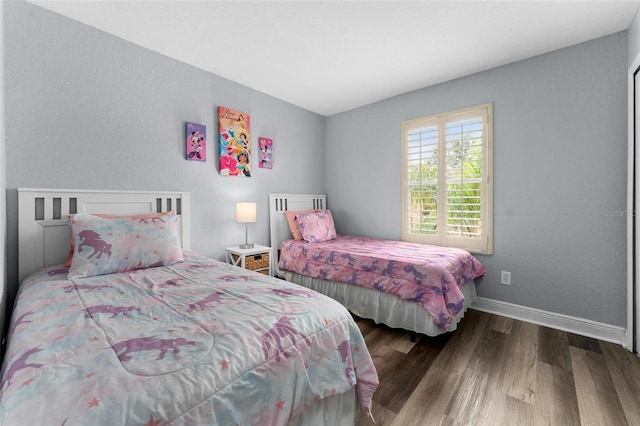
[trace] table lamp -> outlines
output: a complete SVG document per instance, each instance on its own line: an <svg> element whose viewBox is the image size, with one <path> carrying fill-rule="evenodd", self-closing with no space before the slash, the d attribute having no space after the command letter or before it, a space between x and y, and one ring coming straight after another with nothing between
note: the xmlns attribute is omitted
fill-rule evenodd
<svg viewBox="0 0 640 426"><path fill-rule="evenodd" d="M249 249L254 247L254 244L248 244L248 223L256 223L256 202L237 202L236 205L236 222L245 223L245 244L242 244L238 247L241 249Z"/></svg>

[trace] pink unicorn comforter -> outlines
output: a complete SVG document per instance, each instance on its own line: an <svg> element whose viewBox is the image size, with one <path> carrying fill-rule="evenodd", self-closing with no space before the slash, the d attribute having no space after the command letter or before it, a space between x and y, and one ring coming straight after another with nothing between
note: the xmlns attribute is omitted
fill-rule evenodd
<svg viewBox="0 0 640 426"><path fill-rule="evenodd" d="M336 239L318 243L289 240L283 242L280 248L279 268L307 276L372 288L395 295L401 298L414 301L428 311L435 323L441 330L445 330L463 308L464 297L459 287L483 275L485 271L483 265L468 252L460 249L341 235Z"/></svg>
<svg viewBox="0 0 640 426"><path fill-rule="evenodd" d="M291 283L241 269L193 254L187 254L185 262L167 266L68 281L65 268L57 267L44 269L30 276L21 286L9 333L9 344L4 361L0 393L0 425L142 425L146 424L163 425L283 425L316 401L331 395L344 393L355 386L361 408L370 407L372 395L378 384L377 374L359 329L343 307L329 298Z"/></svg>

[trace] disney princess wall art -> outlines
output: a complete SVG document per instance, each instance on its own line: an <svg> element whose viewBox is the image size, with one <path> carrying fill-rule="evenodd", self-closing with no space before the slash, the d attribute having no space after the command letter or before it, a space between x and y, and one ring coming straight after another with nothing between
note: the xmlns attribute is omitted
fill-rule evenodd
<svg viewBox="0 0 640 426"><path fill-rule="evenodd" d="M238 176L251 177L251 172L250 156L251 150L250 127L250 118L248 114L224 107L218 107L218 120L219 142L220 149L219 154L219 171L221 176Z"/></svg>
<svg viewBox="0 0 640 426"><path fill-rule="evenodd" d="M270 139L262 137L258 137L259 147L259 168L272 169L272 149L273 141Z"/></svg>
<svg viewBox="0 0 640 426"><path fill-rule="evenodd" d="M186 122L186 160L206 161L206 126L194 123Z"/></svg>

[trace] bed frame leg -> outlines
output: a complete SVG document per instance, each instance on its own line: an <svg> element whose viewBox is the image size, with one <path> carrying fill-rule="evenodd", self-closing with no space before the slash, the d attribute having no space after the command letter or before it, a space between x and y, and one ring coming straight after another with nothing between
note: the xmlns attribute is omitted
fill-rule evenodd
<svg viewBox="0 0 640 426"><path fill-rule="evenodd" d="M410 335L410 341L412 342L416 342L416 332L413 332L413 331L409 333Z"/></svg>

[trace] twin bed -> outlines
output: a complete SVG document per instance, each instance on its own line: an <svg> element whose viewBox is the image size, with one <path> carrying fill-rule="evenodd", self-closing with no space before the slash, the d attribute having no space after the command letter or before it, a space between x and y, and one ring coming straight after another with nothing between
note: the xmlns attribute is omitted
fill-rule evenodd
<svg viewBox="0 0 640 426"><path fill-rule="evenodd" d="M370 409L372 395L378 384L377 374L360 331L346 309L332 299L289 282L242 269L190 252L189 193L40 190L20 190L19 195L19 273L21 281L9 331L0 390L0 424L74 425L79 424L170 424L175 425L228 424L353 424L356 411ZM75 243L69 268L62 266L69 253L70 233ZM96 212L120 216L115 218L98 218Z"/></svg>
<svg viewBox="0 0 640 426"><path fill-rule="evenodd" d="M332 221L323 214L327 210L326 195L288 194L270 194L270 223L271 243L276 253L272 270L285 279L329 296L338 301L354 314L392 327L432 336L455 330L466 309L476 300L476 284L484 274L484 266L464 250L384 240L338 235L331 229ZM305 239L302 235L293 236L297 231L291 221L291 217L302 218L305 224L323 228L322 233L312 228Z"/></svg>

